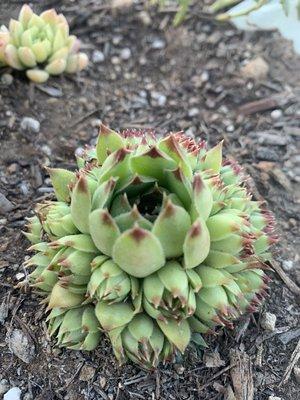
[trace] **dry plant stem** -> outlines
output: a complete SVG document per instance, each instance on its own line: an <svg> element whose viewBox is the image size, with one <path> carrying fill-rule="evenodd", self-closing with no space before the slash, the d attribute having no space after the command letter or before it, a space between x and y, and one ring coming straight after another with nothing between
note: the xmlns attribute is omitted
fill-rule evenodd
<svg viewBox="0 0 300 400"><path fill-rule="evenodd" d="M238 108L237 113L245 115L249 115L258 112L264 111L278 107L281 107L295 100L294 94L289 91L286 91L279 93L263 99L253 101L245 104Z"/></svg>
<svg viewBox="0 0 300 400"><path fill-rule="evenodd" d="M300 340L299 340L295 349L293 353L292 354L290 361L282 379L279 385L279 387L287 383L289 379L291 374L294 367L297 363L300 358Z"/></svg>
<svg viewBox="0 0 300 400"><path fill-rule="evenodd" d="M234 389L234 393L237 400L252 400L254 395L254 391L252 371L252 366L250 358L247 354L236 349L232 349L230 352L230 359L231 363L236 365L230 370L232 382Z"/></svg>
<svg viewBox="0 0 300 400"><path fill-rule="evenodd" d="M198 390L199 392L206 388L210 386L211 383L215 381L216 377L217 378L227 371L236 366L236 364L230 364L214 375L213 375L211 379L209 379L207 383L199 387Z"/></svg>
<svg viewBox="0 0 300 400"><path fill-rule="evenodd" d="M265 4L266 4L268 0L259 0L257 3L245 10L243 10L234 14L223 13L218 15L217 15L216 19L220 21L224 21L235 18L248 15L249 14L254 11L259 9L260 8Z"/></svg>
<svg viewBox="0 0 300 400"><path fill-rule="evenodd" d="M277 273L286 285L295 295L300 296L300 290L299 286L290 279L277 262L273 261L272 263L272 267Z"/></svg>

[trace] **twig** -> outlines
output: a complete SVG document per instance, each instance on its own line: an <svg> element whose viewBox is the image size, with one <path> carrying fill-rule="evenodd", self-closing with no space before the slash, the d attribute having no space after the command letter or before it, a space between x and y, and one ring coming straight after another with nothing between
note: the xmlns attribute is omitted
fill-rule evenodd
<svg viewBox="0 0 300 400"><path fill-rule="evenodd" d="M252 366L250 358L245 352L240 351L236 349L232 349L230 352L230 359L231 363L235 363L235 367L231 369L231 377L234 389L234 393L237 400L253 400L254 394L254 390L252 370Z"/></svg>
<svg viewBox="0 0 300 400"><path fill-rule="evenodd" d="M300 296L300 290L299 286L290 279L280 266L276 261L272 261L271 265L272 267L277 273L289 289L289 290L295 294L295 295Z"/></svg>
<svg viewBox="0 0 300 400"><path fill-rule="evenodd" d="M128 386L133 384L138 383L145 380L147 377L143 375L144 376L142 376L128 380L123 383L124 386Z"/></svg>
<svg viewBox="0 0 300 400"><path fill-rule="evenodd" d="M61 391L66 390L74 380L77 375L78 375L85 363L85 361L83 361L79 366L73 375L66 383L61 389Z"/></svg>
<svg viewBox="0 0 300 400"><path fill-rule="evenodd" d="M285 92L278 93L266 98L250 102L247 103L238 108L237 111L240 114L247 115L252 114L258 112L264 111L278 107L282 107L286 105L291 102L295 101L295 97L294 94L288 91L283 91Z"/></svg>
<svg viewBox="0 0 300 400"><path fill-rule="evenodd" d="M70 127L70 128L74 128L74 127L88 118L92 116L98 112L102 111L103 109L103 107L99 108L96 109L90 112L89 112L81 117L73 123Z"/></svg>
<svg viewBox="0 0 300 400"><path fill-rule="evenodd" d="M157 400L161 399L160 398L160 375L159 371L156 371L156 380L155 395Z"/></svg>
<svg viewBox="0 0 300 400"><path fill-rule="evenodd" d="M297 363L300 358L300 340L299 340L297 345L291 356L290 361L288 365L281 381L279 385L279 387L287 383L290 377L292 371L294 367Z"/></svg>
<svg viewBox="0 0 300 400"><path fill-rule="evenodd" d="M198 390L199 392L204 389L208 387L214 380L227 371L236 366L236 364L231 364L224 368L220 371L212 376L204 385L200 386L199 386Z"/></svg>
<svg viewBox="0 0 300 400"><path fill-rule="evenodd" d="M31 339L36 346L37 344L37 340L33 332L32 331L22 319L17 316L19 315L15 315L14 318L19 324L23 329L21 329L27 333L27 334Z"/></svg>

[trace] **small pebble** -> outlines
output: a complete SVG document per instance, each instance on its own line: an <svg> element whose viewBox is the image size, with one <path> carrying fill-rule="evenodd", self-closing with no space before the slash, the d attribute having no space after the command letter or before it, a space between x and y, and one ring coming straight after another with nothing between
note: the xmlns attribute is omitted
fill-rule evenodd
<svg viewBox="0 0 300 400"><path fill-rule="evenodd" d="M274 161L278 161L278 153L275 151L266 147L259 147L256 151L256 156L259 160Z"/></svg>
<svg viewBox="0 0 300 400"><path fill-rule="evenodd" d="M116 65L120 64L120 58L116 56L113 56L111 59L112 64Z"/></svg>
<svg viewBox="0 0 300 400"><path fill-rule="evenodd" d="M34 346L31 340L28 336L24 334L22 330L18 329L15 329L11 332L10 332L6 340L8 344L9 348L12 353L23 361L23 362L28 363L34 358L35 350Z"/></svg>
<svg viewBox="0 0 300 400"><path fill-rule="evenodd" d="M1 192L0 195L0 214L4 214L12 210L13 209L13 205Z"/></svg>
<svg viewBox="0 0 300 400"><path fill-rule="evenodd" d="M225 365L225 362L221 357L219 353L220 352L207 352L209 353L205 353L203 357L203 361L206 367L209 368L218 368Z"/></svg>
<svg viewBox="0 0 300 400"><path fill-rule="evenodd" d="M52 151L50 147L49 146L45 144L46 145L42 145L41 148L41 149L45 155L46 154L49 158L52 154Z"/></svg>
<svg viewBox="0 0 300 400"><path fill-rule="evenodd" d="M92 54L92 61L95 63L101 63L105 61L105 56L103 52L98 50L94 50Z"/></svg>
<svg viewBox="0 0 300 400"><path fill-rule="evenodd" d="M200 76L202 82L207 82L209 79L209 75L208 71L203 71L201 75Z"/></svg>
<svg viewBox="0 0 300 400"><path fill-rule="evenodd" d="M152 21L150 15L145 11L141 11L138 15L139 20L146 26L149 26L150 25Z"/></svg>
<svg viewBox="0 0 300 400"><path fill-rule="evenodd" d="M103 376L101 376L99 380L100 385L102 389L105 388L105 387L107 383L106 378Z"/></svg>
<svg viewBox="0 0 300 400"><path fill-rule="evenodd" d="M112 0L112 8L115 9L122 9L131 7L133 3L133 0Z"/></svg>
<svg viewBox="0 0 300 400"><path fill-rule="evenodd" d="M269 66L267 62L261 57L258 57L251 60L245 65L241 68L240 72L243 77L249 79L259 80L264 79L267 77L269 70Z"/></svg>
<svg viewBox="0 0 300 400"><path fill-rule="evenodd" d="M282 266L285 271L289 271L293 269L293 261L289 260L285 260L282 262Z"/></svg>
<svg viewBox="0 0 300 400"><path fill-rule="evenodd" d="M163 49L165 46L165 42L163 40L159 39L156 39L152 42L151 47L151 48L156 50Z"/></svg>
<svg viewBox="0 0 300 400"><path fill-rule="evenodd" d="M234 132L235 128L234 125L230 124L227 126L226 127L226 131L232 133L230 132Z"/></svg>
<svg viewBox="0 0 300 400"><path fill-rule="evenodd" d="M283 114L282 110L278 109L276 109L272 111L270 115L273 120L277 120L281 118Z"/></svg>
<svg viewBox="0 0 300 400"><path fill-rule="evenodd" d="M254 136L258 138L258 143L261 144L275 146L285 146L287 143L287 138L285 135L281 135L276 133L272 133L263 131L261 132L257 132Z"/></svg>
<svg viewBox="0 0 300 400"><path fill-rule="evenodd" d="M274 331L276 323L276 319L277 319L276 315L269 312L267 312L263 314L260 322L261 327L266 330L270 331Z"/></svg>
<svg viewBox="0 0 300 400"><path fill-rule="evenodd" d="M21 398L21 390L17 387L13 387L5 394L4 395L3 400L20 400Z"/></svg>
<svg viewBox="0 0 300 400"><path fill-rule="evenodd" d="M1 76L1 83L6 86L8 86L12 84L13 80L13 76L11 74L5 73Z"/></svg>
<svg viewBox="0 0 300 400"><path fill-rule="evenodd" d="M8 391L9 387L9 382L5 379L1 379L0 382L0 395L2 395Z"/></svg>
<svg viewBox="0 0 300 400"><path fill-rule="evenodd" d="M117 35L113 37L112 42L114 45L118 45L120 44L122 40L122 36L121 35Z"/></svg>
<svg viewBox="0 0 300 400"><path fill-rule="evenodd" d="M194 117L198 115L199 113L199 109L195 107L193 108L191 108L188 112L188 116L190 117Z"/></svg>
<svg viewBox="0 0 300 400"><path fill-rule="evenodd" d="M280 397L274 396L270 396L269 395L268 400L282 400L282 398Z"/></svg>
<svg viewBox="0 0 300 400"><path fill-rule="evenodd" d="M18 272L15 276L18 281L22 280L25 276L25 274L21 272L19 274Z"/></svg>
<svg viewBox="0 0 300 400"><path fill-rule="evenodd" d="M300 367L296 366L295 366L293 371L295 376L295 378L298 384L300 384Z"/></svg>
<svg viewBox="0 0 300 400"><path fill-rule="evenodd" d="M29 117L24 117L21 121L21 125L20 123L21 128L23 131L27 131L33 133L39 133L40 129L40 122L37 120L33 118Z"/></svg>
<svg viewBox="0 0 300 400"><path fill-rule="evenodd" d="M88 381L92 380L95 374L95 368L91 366L88 365L84 365L81 370L79 377L80 380L83 381Z"/></svg>
<svg viewBox="0 0 300 400"><path fill-rule="evenodd" d="M174 368L177 373L177 374L182 375L185 370L184 366L180 364L174 364Z"/></svg>
<svg viewBox="0 0 300 400"><path fill-rule="evenodd" d="M131 50L129 48L125 48L121 50L120 55L121 59L125 61L129 59L130 59L131 55Z"/></svg>
<svg viewBox="0 0 300 400"><path fill-rule="evenodd" d="M23 181L19 186L21 193L25 196L27 196L29 193L29 186L27 182Z"/></svg>
<svg viewBox="0 0 300 400"><path fill-rule="evenodd" d="M156 101L159 106L164 106L166 103L167 98L166 97L164 94L157 92L152 92L151 95L152 98Z"/></svg>

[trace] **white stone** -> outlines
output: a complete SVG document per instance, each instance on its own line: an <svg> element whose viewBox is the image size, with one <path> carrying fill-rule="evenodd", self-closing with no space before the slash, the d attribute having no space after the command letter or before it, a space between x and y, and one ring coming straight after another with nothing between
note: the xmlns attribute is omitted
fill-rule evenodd
<svg viewBox="0 0 300 400"><path fill-rule="evenodd" d="M191 108L188 112L188 116L190 117L194 117L198 115L199 113L199 109L195 107Z"/></svg>
<svg viewBox="0 0 300 400"><path fill-rule="evenodd" d="M285 260L282 262L282 266L285 271L289 271L293 269L294 263L293 265L293 261L289 260Z"/></svg>
<svg viewBox="0 0 300 400"><path fill-rule="evenodd" d="M157 50L159 49L163 49L165 46L165 42L163 40L159 39L155 39L152 43L151 46L152 48Z"/></svg>
<svg viewBox="0 0 300 400"><path fill-rule="evenodd" d="M207 82L209 79L209 75L208 71L203 71L200 77L202 82Z"/></svg>
<svg viewBox="0 0 300 400"><path fill-rule="evenodd" d="M262 315L261 321L260 323L262 328L269 331L274 331L276 323L276 319L277 319L276 315L269 312L267 312Z"/></svg>
<svg viewBox="0 0 300 400"><path fill-rule="evenodd" d="M13 80L13 76L11 74L5 73L3 75L2 73L1 79L1 83L6 86L8 86L12 84Z"/></svg>
<svg viewBox="0 0 300 400"><path fill-rule="evenodd" d="M270 396L269 395L268 400L282 400L281 397L274 396Z"/></svg>
<svg viewBox="0 0 300 400"><path fill-rule="evenodd" d="M296 366L295 365L293 372L294 370L294 373L297 383L300 384L300 367Z"/></svg>
<svg viewBox="0 0 300 400"><path fill-rule="evenodd" d="M20 125L22 130L31 132L32 133L39 133L40 129L40 122L33 118L29 117L24 117L22 120Z"/></svg>
<svg viewBox="0 0 300 400"><path fill-rule="evenodd" d="M228 124L230 125L226 126L226 131L229 132L234 132L235 128L233 124Z"/></svg>
<svg viewBox="0 0 300 400"><path fill-rule="evenodd" d="M276 120L281 118L283 114L282 110L278 109L276 109L272 111L270 115L273 120Z"/></svg>
<svg viewBox="0 0 300 400"><path fill-rule="evenodd" d="M149 26L150 25L152 21L150 15L145 11L141 11L138 15L138 16L140 20L145 26Z"/></svg>
<svg viewBox="0 0 300 400"><path fill-rule="evenodd" d="M129 59L131 56L131 50L129 48L125 48L121 50L120 55L121 59L125 61Z"/></svg>
<svg viewBox="0 0 300 400"><path fill-rule="evenodd" d="M92 61L95 63L102 63L105 59L104 53L103 52L98 50L94 50L93 54L92 55Z"/></svg>
<svg viewBox="0 0 300 400"><path fill-rule="evenodd" d="M21 398L21 390L17 387L13 387L5 394L4 395L3 400L20 400Z"/></svg>
<svg viewBox="0 0 300 400"><path fill-rule="evenodd" d="M159 106L163 106L167 103L166 102L167 99L165 95L159 92L155 92L155 91L151 93L152 98L156 101Z"/></svg>

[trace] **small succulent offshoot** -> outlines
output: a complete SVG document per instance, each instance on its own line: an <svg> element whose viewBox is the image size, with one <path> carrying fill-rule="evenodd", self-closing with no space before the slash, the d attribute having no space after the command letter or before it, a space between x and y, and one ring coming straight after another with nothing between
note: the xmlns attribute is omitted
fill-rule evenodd
<svg viewBox="0 0 300 400"><path fill-rule="evenodd" d="M80 43L76 36L69 34L69 26L67 21L63 14L58 14L54 9L50 9L38 15L33 12L29 5L23 5L17 20L11 19L8 28L4 26L0 26L0 66L8 66L21 71L25 70L28 78L37 83L42 83L48 80L50 75L58 75L64 72L69 73L74 73L86 68L88 61L87 55L79 51Z"/></svg>
<svg viewBox="0 0 300 400"><path fill-rule="evenodd" d="M269 279L265 272L268 267L266 261L270 259L269 246L277 240L273 233L273 215L259 202L252 200L242 168L236 162L222 159L222 142L208 150L204 141L198 142L180 132L158 139L152 131L126 130L119 133L102 125L96 147L88 150L78 161L78 170L74 172L56 168L48 169L57 199L38 204L35 216L29 219L27 237L32 243L30 250L36 253L25 263L28 267L35 266L29 277L31 285L42 294L50 312L48 317L50 334L57 336L59 345L74 349L93 350L101 340L100 330L106 332L111 341L114 352L120 363L129 359L148 369L155 368L159 363L172 359L176 351L183 352L191 340L203 342L201 334L213 332L217 326L231 327L233 321L246 312L254 312L265 296Z"/></svg>

